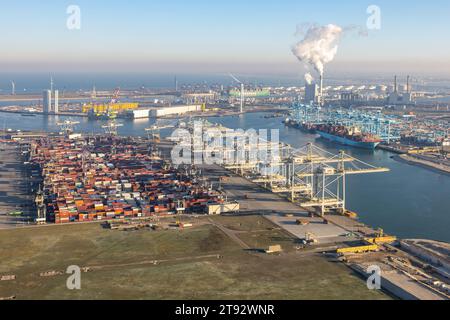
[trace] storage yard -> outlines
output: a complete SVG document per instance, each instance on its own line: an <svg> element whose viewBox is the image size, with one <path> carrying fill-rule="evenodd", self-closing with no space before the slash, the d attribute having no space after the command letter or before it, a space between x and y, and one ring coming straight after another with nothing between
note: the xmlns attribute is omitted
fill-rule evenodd
<svg viewBox="0 0 450 320"><path fill-rule="evenodd" d="M115 219L171 214L179 212L192 213L204 213L208 204L223 202L219 193L202 186L195 179L172 168L149 149L148 144L144 141L128 138L95 136L72 140L56 137L33 141L31 145L31 162L41 166L43 177L43 191L46 196L46 214L47 222L62 223Z"/></svg>

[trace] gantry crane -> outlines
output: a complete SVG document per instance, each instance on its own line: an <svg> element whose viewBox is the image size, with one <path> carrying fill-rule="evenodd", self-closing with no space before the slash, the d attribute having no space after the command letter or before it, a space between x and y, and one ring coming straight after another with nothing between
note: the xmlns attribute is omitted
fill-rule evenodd
<svg viewBox="0 0 450 320"><path fill-rule="evenodd" d="M240 143L228 144L217 144L207 151L219 152L225 159L224 167L250 179L254 182L262 184L268 189L275 193L284 194L293 202L305 208L314 208L321 216L332 209L342 213L346 211L346 178L350 175L388 172L388 168L376 167L355 158L342 151L337 154L333 154L310 143L298 149L293 149L288 145L270 142L262 139L255 143L253 139L240 138ZM223 131L222 138L226 134L235 134L224 127L206 123L200 136L205 137L209 129ZM268 152L264 159L250 156L251 153L257 152L262 145ZM195 151L195 141L191 141L189 145L183 147L191 147L193 155ZM230 159L235 161L230 163Z"/></svg>
<svg viewBox="0 0 450 320"><path fill-rule="evenodd" d="M102 125L102 127L105 131L106 134L112 136L116 136L118 133L118 128L123 126L123 124L119 123L117 123L116 119L112 118L114 119L110 119L106 125Z"/></svg>
<svg viewBox="0 0 450 320"><path fill-rule="evenodd" d="M66 134L64 135L68 136L74 132L74 129L75 125L79 124L79 121L74 121L69 119L61 122L58 122L57 124L61 129L61 133Z"/></svg>
<svg viewBox="0 0 450 320"><path fill-rule="evenodd" d="M145 129L148 135L148 139L149 141L158 142L160 141L160 130L165 129L173 128L177 125L173 123L163 123L158 121L153 125Z"/></svg>

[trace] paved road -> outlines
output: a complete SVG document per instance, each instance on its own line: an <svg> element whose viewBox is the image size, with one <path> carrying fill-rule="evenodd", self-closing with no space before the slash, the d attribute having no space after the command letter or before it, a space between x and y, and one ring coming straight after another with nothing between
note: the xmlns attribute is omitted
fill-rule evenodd
<svg viewBox="0 0 450 320"><path fill-rule="evenodd" d="M20 158L20 150L11 144L0 143L0 225L0 229L5 228L11 228L25 224L24 223L22 217L14 217L7 215L13 211L22 211L26 214L29 214L31 209L30 206L32 197L29 193L27 176L24 170L23 164Z"/></svg>

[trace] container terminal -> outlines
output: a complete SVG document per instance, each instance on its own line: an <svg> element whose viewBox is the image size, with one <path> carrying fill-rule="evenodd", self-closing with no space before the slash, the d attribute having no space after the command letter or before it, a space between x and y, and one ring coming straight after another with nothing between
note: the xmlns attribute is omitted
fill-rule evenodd
<svg viewBox="0 0 450 320"><path fill-rule="evenodd" d="M191 213L202 213L207 209L207 205L223 203L221 194L207 187L195 178L196 172L176 170L154 153L143 140L113 136L92 136L70 140L59 137L50 137L32 142L30 146L30 162L39 165L42 171L42 192L45 199L44 212L39 213L38 221L52 222L59 223L90 221L108 219L118 219L156 215L174 214L178 212Z"/></svg>
<svg viewBox="0 0 450 320"><path fill-rule="evenodd" d="M449 249L445 243L421 240L402 240L369 227L358 221L357 214L347 209L345 199L345 180L347 175L387 172L386 168L377 168L342 153L338 155L331 155L311 144L294 151L282 143L281 158L271 164L280 168L275 174L273 170L260 171L261 165L246 158L245 162L225 165L209 164L174 166L168 158L178 139L164 140L152 134L148 139L140 138L120 137L113 134L103 136L72 134L69 129L64 135L44 135L40 133L22 133L4 141L7 145L21 145L23 165L30 168L35 194L34 207L36 227L63 224L76 224L105 220L112 229L129 230L147 226L146 218L177 217L199 215L204 216L222 214L238 217L253 214L260 215L272 225L282 229L299 240L298 254L303 254L302 248L308 248L308 254L325 254L325 258L340 261L367 278L366 267L375 264L380 265L383 271L384 289L398 297L406 299L448 299ZM201 223L212 223L246 250L252 249L224 225L207 219ZM281 247L274 239L266 254L283 251ZM216 128L225 132L228 128L204 121L204 129ZM177 222L175 226L190 228L196 223ZM331 190L329 179L341 182L332 186L338 190ZM187 123L187 129L192 130L192 123ZM242 149L249 150L247 143Z"/></svg>

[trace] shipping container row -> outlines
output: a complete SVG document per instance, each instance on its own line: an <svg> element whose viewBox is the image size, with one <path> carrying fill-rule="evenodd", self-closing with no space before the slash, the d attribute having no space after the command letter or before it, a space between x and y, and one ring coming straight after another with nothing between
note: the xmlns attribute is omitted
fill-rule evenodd
<svg viewBox="0 0 450 320"><path fill-rule="evenodd" d="M69 140L63 137L57 137L34 141L32 145L32 161L40 165L44 183L43 188L46 198L48 220L57 223L79 222L130 217L173 214L181 209L184 213L195 212L205 212L206 204L224 202L218 193L201 186L185 174L181 175L178 171L148 152L149 148L147 144L132 138L119 137L92 136L75 140Z"/></svg>

